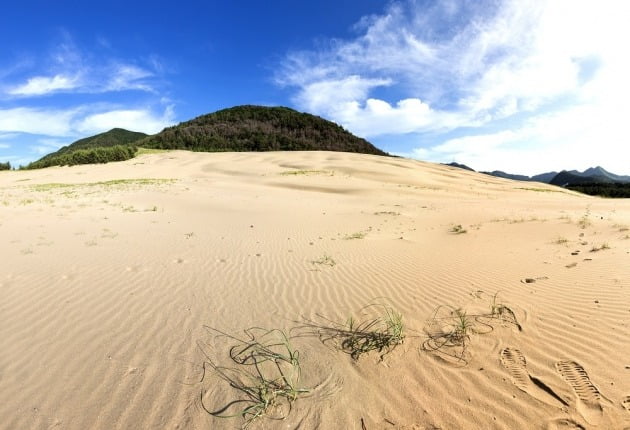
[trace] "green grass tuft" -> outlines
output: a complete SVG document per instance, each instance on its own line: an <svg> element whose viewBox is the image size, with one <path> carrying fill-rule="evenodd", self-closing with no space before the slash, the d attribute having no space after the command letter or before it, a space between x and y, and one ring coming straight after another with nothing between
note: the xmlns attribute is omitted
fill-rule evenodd
<svg viewBox="0 0 630 430"><path fill-rule="evenodd" d="M204 371L201 382L205 379L208 368L214 371L217 376L231 387L235 393L236 398L209 410L204 401L204 392L201 393L201 405L208 414L218 418L242 417L245 421L243 427L246 428L256 420L264 417L281 420L289 414L295 401L309 392L310 389L299 387L301 372L299 351L293 348L289 337L284 331L276 329L269 330L256 327L244 331L247 338L241 339L209 327L205 328L236 343L228 350L233 366L220 366L206 353L206 360L203 366Z"/></svg>
<svg viewBox="0 0 630 430"><path fill-rule="evenodd" d="M470 313L466 310L459 307L445 306L439 306L428 321L425 327L426 338L422 345L423 350L433 352L449 358L454 358L457 362L464 363L469 362L469 355L468 348L473 334L484 334L493 331L495 322L512 325L522 332L522 327L518 321L513 310L505 304L498 301L498 293L492 297L488 312Z"/></svg>
<svg viewBox="0 0 630 430"><path fill-rule="evenodd" d="M301 328L308 329L308 333L317 335L323 343L328 345L332 343L333 347L350 355L354 360L358 360L362 355L375 351L381 352L381 359L398 345L403 343L405 336L405 329L402 315L390 306L379 303L372 303L361 309L362 319L356 319L351 315L343 324L321 316L322 323L308 320L306 325Z"/></svg>

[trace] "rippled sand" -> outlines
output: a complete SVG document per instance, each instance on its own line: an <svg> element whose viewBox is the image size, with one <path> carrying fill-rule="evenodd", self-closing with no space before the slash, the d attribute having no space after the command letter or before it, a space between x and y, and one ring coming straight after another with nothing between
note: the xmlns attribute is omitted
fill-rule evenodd
<svg viewBox="0 0 630 430"><path fill-rule="evenodd" d="M217 330L246 340L245 330L252 327L284 330L299 353L302 373L299 385L311 391L296 401L284 420L257 419L250 428L353 429L622 429L630 426L630 201L585 197L547 185L509 181L438 165L403 159L329 152L227 153L211 154L174 151L103 165L0 173L0 298L0 429L238 428L246 422L240 418L213 418L203 407L216 411L241 395L203 361L238 368L228 353L237 340L219 336ZM402 314L407 336L403 344L386 354L373 351L355 360L336 342L321 343L316 327L375 317L370 303L383 303ZM444 345L429 337L448 329L452 310L466 312L471 325L464 347ZM511 308L517 321L487 317L493 302ZM270 416L283 416L283 411L269 410Z"/></svg>

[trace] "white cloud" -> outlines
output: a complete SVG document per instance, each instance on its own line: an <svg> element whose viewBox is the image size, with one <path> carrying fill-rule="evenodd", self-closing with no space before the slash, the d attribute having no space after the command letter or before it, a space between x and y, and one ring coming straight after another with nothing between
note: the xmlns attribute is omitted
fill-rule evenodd
<svg viewBox="0 0 630 430"><path fill-rule="evenodd" d="M172 125L173 121L173 112L171 107L168 107L162 115L158 116L151 111L146 109L126 110L115 110L93 114L86 117L77 122L76 128L80 133L89 135L109 130L116 127L153 134L158 132L167 126Z"/></svg>
<svg viewBox="0 0 630 430"><path fill-rule="evenodd" d="M392 81L385 79L365 79L356 75L352 75L342 79L320 80L304 85L296 97L297 101L304 106L310 111L324 113L339 113L340 109L337 106L341 104L354 101L358 99L364 99L372 88L390 85ZM330 101L332 99L336 100L336 105L331 105Z"/></svg>
<svg viewBox="0 0 630 430"><path fill-rule="evenodd" d="M22 97L29 97L46 95L59 92L88 94L93 93L119 92L133 90L148 92L156 92L149 80L155 75L150 71L137 66L123 63L115 63L108 66L82 66L78 70L74 68L74 75L64 74L57 74L53 76L39 76L28 78L26 82L9 88L5 91L7 95Z"/></svg>
<svg viewBox="0 0 630 430"><path fill-rule="evenodd" d="M37 134L56 136L66 136L74 133L70 124L72 120L78 113L78 109L62 110L52 110L24 107L18 107L20 108L0 109L0 132L11 132Z"/></svg>
<svg viewBox="0 0 630 430"><path fill-rule="evenodd" d="M174 115L172 106L166 107L162 113L156 113L151 107L145 107L133 109L114 109L95 106L84 105L72 109L64 110L50 110L34 108L17 108L0 110L0 132L24 133L57 137L67 136L72 137L82 136L104 132L116 127L153 134L172 124Z"/></svg>
<svg viewBox="0 0 630 430"><path fill-rule="evenodd" d="M40 73L35 72L33 76L21 76L11 85L5 83L1 90L7 95L17 97L33 97L62 92L88 94L127 91L134 90L149 92L156 92L154 86L156 74L164 72L164 67L155 56L151 56L145 61L146 65L140 65L133 61L109 57L94 56L84 52L77 48L69 34L63 32L63 41L52 50L48 56L42 55L42 59L37 64L33 64L31 68L38 68ZM41 74L42 69L47 72Z"/></svg>
<svg viewBox="0 0 630 430"><path fill-rule="evenodd" d="M77 88L79 81L77 77L72 77L60 75L56 75L52 77L47 77L41 76L30 78L25 84L19 85L8 90L7 93L11 95L28 96L42 95L63 90L71 90Z"/></svg>
<svg viewBox="0 0 630 430"><path fill-rule="evenodd" d="M392 3L383 14L363 18L355 27L357 37L333 41L324 49L292 53L287 56L276 79L279 84L297 88L294 101L298 106L335 120L351 131L364 136L392 135L414 133L431 137L435 143L417 148L401 148L398 152L420 154L434 158L461 157L458 161L478 162L478 168L491 169L523 166L527 164L602 163L627 171L618 161L624 152L619 137L624 135L625 107L630 96L630 61L625 53L630 35L630 2L615 0L597 2L577 2L569 0L540 0L529 2L516 0L461 2L441 1L430 4L410 0ZM459 138L445 139L439 133L447 131Z"/></svg>
<svg viewBox="0 0 630 430"><path fill-rule="evenodd" d="M149 92L153 91L153 87L146 82L146 78L152 77L153 73L139 67L133 65L123 64L117 64L110 68L112 69L109 79L103 81L104 83L95 85L97 91L100 92L116 91L135 90L140 90Z"/></svg>

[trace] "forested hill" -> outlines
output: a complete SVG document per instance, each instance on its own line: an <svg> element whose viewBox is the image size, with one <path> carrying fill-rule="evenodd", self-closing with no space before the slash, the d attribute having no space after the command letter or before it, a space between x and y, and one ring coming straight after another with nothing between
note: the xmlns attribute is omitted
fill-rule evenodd
<svg viewBox="0 0 630 430"><path fill-rule="evenodd" d="M43 168L51 166L96 163L102 163L110 161L122 161L133 157L136 151L134 143L147 136L145 133L135 132L119 128L115 128L111 130L94 136L78 140L67 146L62 147L57 151L47 155L36 161L29 164L26 168L31 169Z"/></svg>
<svg viewBox="0 0 630 430"><path fill-rule="evenodd" d="M362 153L381 155L388 155L364 139L355 136L336 124L313 115L296 111L285 107L269 107L246 105L222 110L193 119L165 129L159 133L142 140L136 144L141 147L164 149L181 149L212 152L225 151L245 152L250 151L279 151L320 150Z"/></svg>
<svg viewBox="0 0 630 430"><path fill-rule="evenodd" d="M147 134L139 132L130 131L119 128L114 128L112 130L89 137L78 140L71 144L63 147L53 153L49 154L42 158L43 159L60 155L70 152L82 149L90 149L98 147L109 147L119 145L124 145L136 142L143 138L147 137Z"/></svg>

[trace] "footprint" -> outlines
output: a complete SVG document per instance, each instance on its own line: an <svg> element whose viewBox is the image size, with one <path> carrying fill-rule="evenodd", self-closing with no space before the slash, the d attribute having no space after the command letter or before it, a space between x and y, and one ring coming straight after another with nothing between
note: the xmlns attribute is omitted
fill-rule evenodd
<svg viewBox="0 0 630 430"><path fill-rule="evenodd" d="M512 348L504 348L500 353L501 362L507 370L512 378L514 384L520 389L527 392L527 389L531 382L526 367L526 361L520 350Z"/></svg>
<svg viewBox="0 0 630 430"><path fill-rule="evenodd" d="M592 383L587 373L579 363L572 361L560 361L556 363L556 369L567 383L571 386L578 398L577 407L579 413L591 424L597 424L601 418L603 410L601 403L603 398L600 392Z"/></svg>
<svg viewBox="0 0 630 430"><path fill-rule="evenodd" d="M508 347L501 350L500 354L501 362L512 378L513 383L520 389L543 403L557 405L554 403L550 403L549 398L541 393L541 391L552 397L564 406L568 406L567 402L562 399L555 391L539 379L529 374L526 367L526 359L520 350Z"/></svg>
<svg viewBox="0 0 630 430"><path fill-rule="evenodd" d="M630 412L630 396L627 396L623 398L621 404L622 402L622 406L629 412Z"/></svg>
<svg viewBox="0 0 630 430"><path fill-rule="evenodd" d="M547 427L548 430L585 430L585 427L581 425L573 420L564 418L562 418L551 421Z"/></svg>

